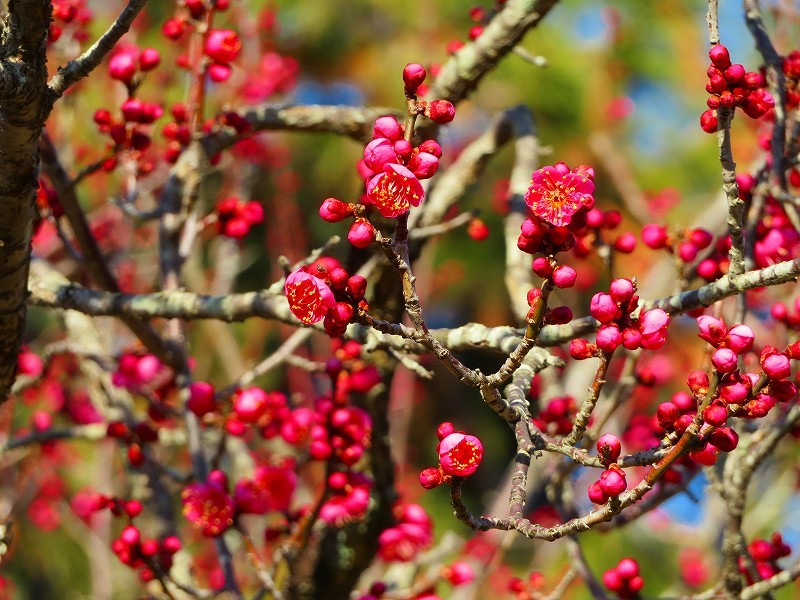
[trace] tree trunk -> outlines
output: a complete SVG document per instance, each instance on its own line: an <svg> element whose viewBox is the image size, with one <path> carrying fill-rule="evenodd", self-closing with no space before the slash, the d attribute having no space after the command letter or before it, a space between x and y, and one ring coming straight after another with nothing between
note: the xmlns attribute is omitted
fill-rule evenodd
<svg viewBox="0 0 800 600"><path fill-rule="evenodd" d="M16 375L17 359L25 324L28 269L30 262L32 229L36 212L35 201L38 182L38 139L49 109L47 98L46 43L51 16L51 3L39 0L10 0L7 15L0 28L0 403L7 398Z"/></svg>

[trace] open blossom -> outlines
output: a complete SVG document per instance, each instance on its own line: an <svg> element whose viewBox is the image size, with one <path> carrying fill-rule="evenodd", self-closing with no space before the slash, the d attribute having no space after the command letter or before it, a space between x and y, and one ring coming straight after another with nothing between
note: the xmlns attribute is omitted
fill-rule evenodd
<svg viewBox="0 0 800 600"><path fill-rule="evenodd" d="M288 276L285 283L285 292L292 314L306 324L311 324L322 320L329 311L336 303L333 293L323 281L309 273L308 267L304 266L295 271Z"/></svg>
<svg viewBox="0 0 800 600"><path fill-rule="evenodd" d="M440 464L443 472L448 475L467 476L475 472L482 459L483 453L483 446L479 439L474 436L461 433L452 433L444 438L440 443L438 449Z"/></svg>
<svg viewBox="0 0 800 600"><path fill-rule="evenodd" d="M262 514L271 510L278 511L288 510L297 482L297 476L291 463L282 466L262 465L256 467L253 479L243 478L236 483L234 495L237 511L241 513Z"/></svg>
<svg viewBox="0 0 800 600"><path fill-rule="evenodd" d="M233 524L234 508L234 501L226 491L215 482L209 481L208 482L191 484L182 492L183 512L186 518L202 531L203 535L211 537L221 534Z"/></svg>
<svg viewBox="0 0 800 600"><path fill-rule="evenodd" d="M594 199L592 195L595 187L592 178L592 171L580 168L571 170L562 161L554 166L547 166L534 172L531 180L531 184L525 195L524 200L533 213L541 219L555 226L568 226L574 214L582 210L590 210L594 205Z"/></svg>
<svg viewBox="0 0 800 600"><path fill-rule="evenodd" d="M424 191L418 179L408 168L396 163L386 163L383 167L383 172L372 177L367 184L367 197L370 203L374 205L383 217L395 218L407 212L411 206L418 206L423 199Z"/></svg>

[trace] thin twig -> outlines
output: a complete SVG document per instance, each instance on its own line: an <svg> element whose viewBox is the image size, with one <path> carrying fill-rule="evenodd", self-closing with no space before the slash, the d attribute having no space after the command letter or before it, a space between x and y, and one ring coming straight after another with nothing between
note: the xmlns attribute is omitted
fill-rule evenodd
<svg viewBox="0 0 800 600"><path fill-rule="evenodd" d="M87 50L78 58L59 68L57 73L52 77L48 83L51 105L59 98L73 85L83 78L87 77L96 67L100 65L103 59L115 46L120 39L127 33L136 17L146 4L148 0L130 0L126 7L108 30Z"/></svg>

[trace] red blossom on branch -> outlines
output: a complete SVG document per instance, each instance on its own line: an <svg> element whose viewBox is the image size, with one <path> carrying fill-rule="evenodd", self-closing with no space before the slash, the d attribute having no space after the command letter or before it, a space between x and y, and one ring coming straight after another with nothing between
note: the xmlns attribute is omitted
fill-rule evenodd
<svg viewBox="0 0 800 600"><path fill-rule="evenodd" d="M478 467L483 457L483 445L477 437L470 435L456 432L448 435L439 443L438 452L441 469L445 474L464 477L473 474Z"/></svg>
<svg viewBox="0 0 800 600"><path fill-rule="evenodd" d="M383 216L387 218L395 218L407 212L411 206L418 206L424 197L424 191L418 179L409 169L402 165L390 162L383 165L383 172L371 178L367 184L367 199L378 211Z"/></svg>
<svg viewBox="0 0 800 600"><path fill-rule="evenodd" d="M217 478L212 478L203 483L194 483L186 487L181 496L184 515L193 525L201 530L203 535L211 537L219 535L229 528L233 524L234 510L234 501Z"/></svg>
<svg viewBox="0 0 800 600"><path fill-rule="evenodd" d="M593 172L582 167L570 170L566 163L560 162L553 166L547 166L534 172L531 180L531 184L523 199L535 216L552 225L559 226L569 225L573 216L580 211L590 211L594 205L594 191Z"/></svg>
<svg viewBox="0 0 800 600"><path fill-rule="evenodd" d="M336 304L333 292L322 280L310 274L309 268L304 266L287 276L285 284L285 292L292 314L306 324L312 324L322 320L325 316Z"/></svg>

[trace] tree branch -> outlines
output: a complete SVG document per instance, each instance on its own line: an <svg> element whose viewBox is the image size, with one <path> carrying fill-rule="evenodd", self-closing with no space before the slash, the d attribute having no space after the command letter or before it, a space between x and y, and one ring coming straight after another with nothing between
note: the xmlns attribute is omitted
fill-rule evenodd
<svg viewBox="0 0 800 600"><path fill-rule="evenodd" d="M127 6L112 25L92 46L76 59L71 61L65 67L59 67L58 72L52 77L48 83L51 104L58 100L73 85L83 78L87 77L95 68L99 66L106 55L114 48L117 43L128 31L136 17L146 4L148 0L130 0Z"/></svg>
<svg viewBox="0 0 800 600"><path fill-rule="evenodd" d="M512 51L528 30L536 26L559 0L509 0L486 27L477 39L458 50L443 66L439 74L431 86L428 96L432 98L445 99L455 104L466 97L478 84L485 75L495 68L502 58Z"/></svg>

